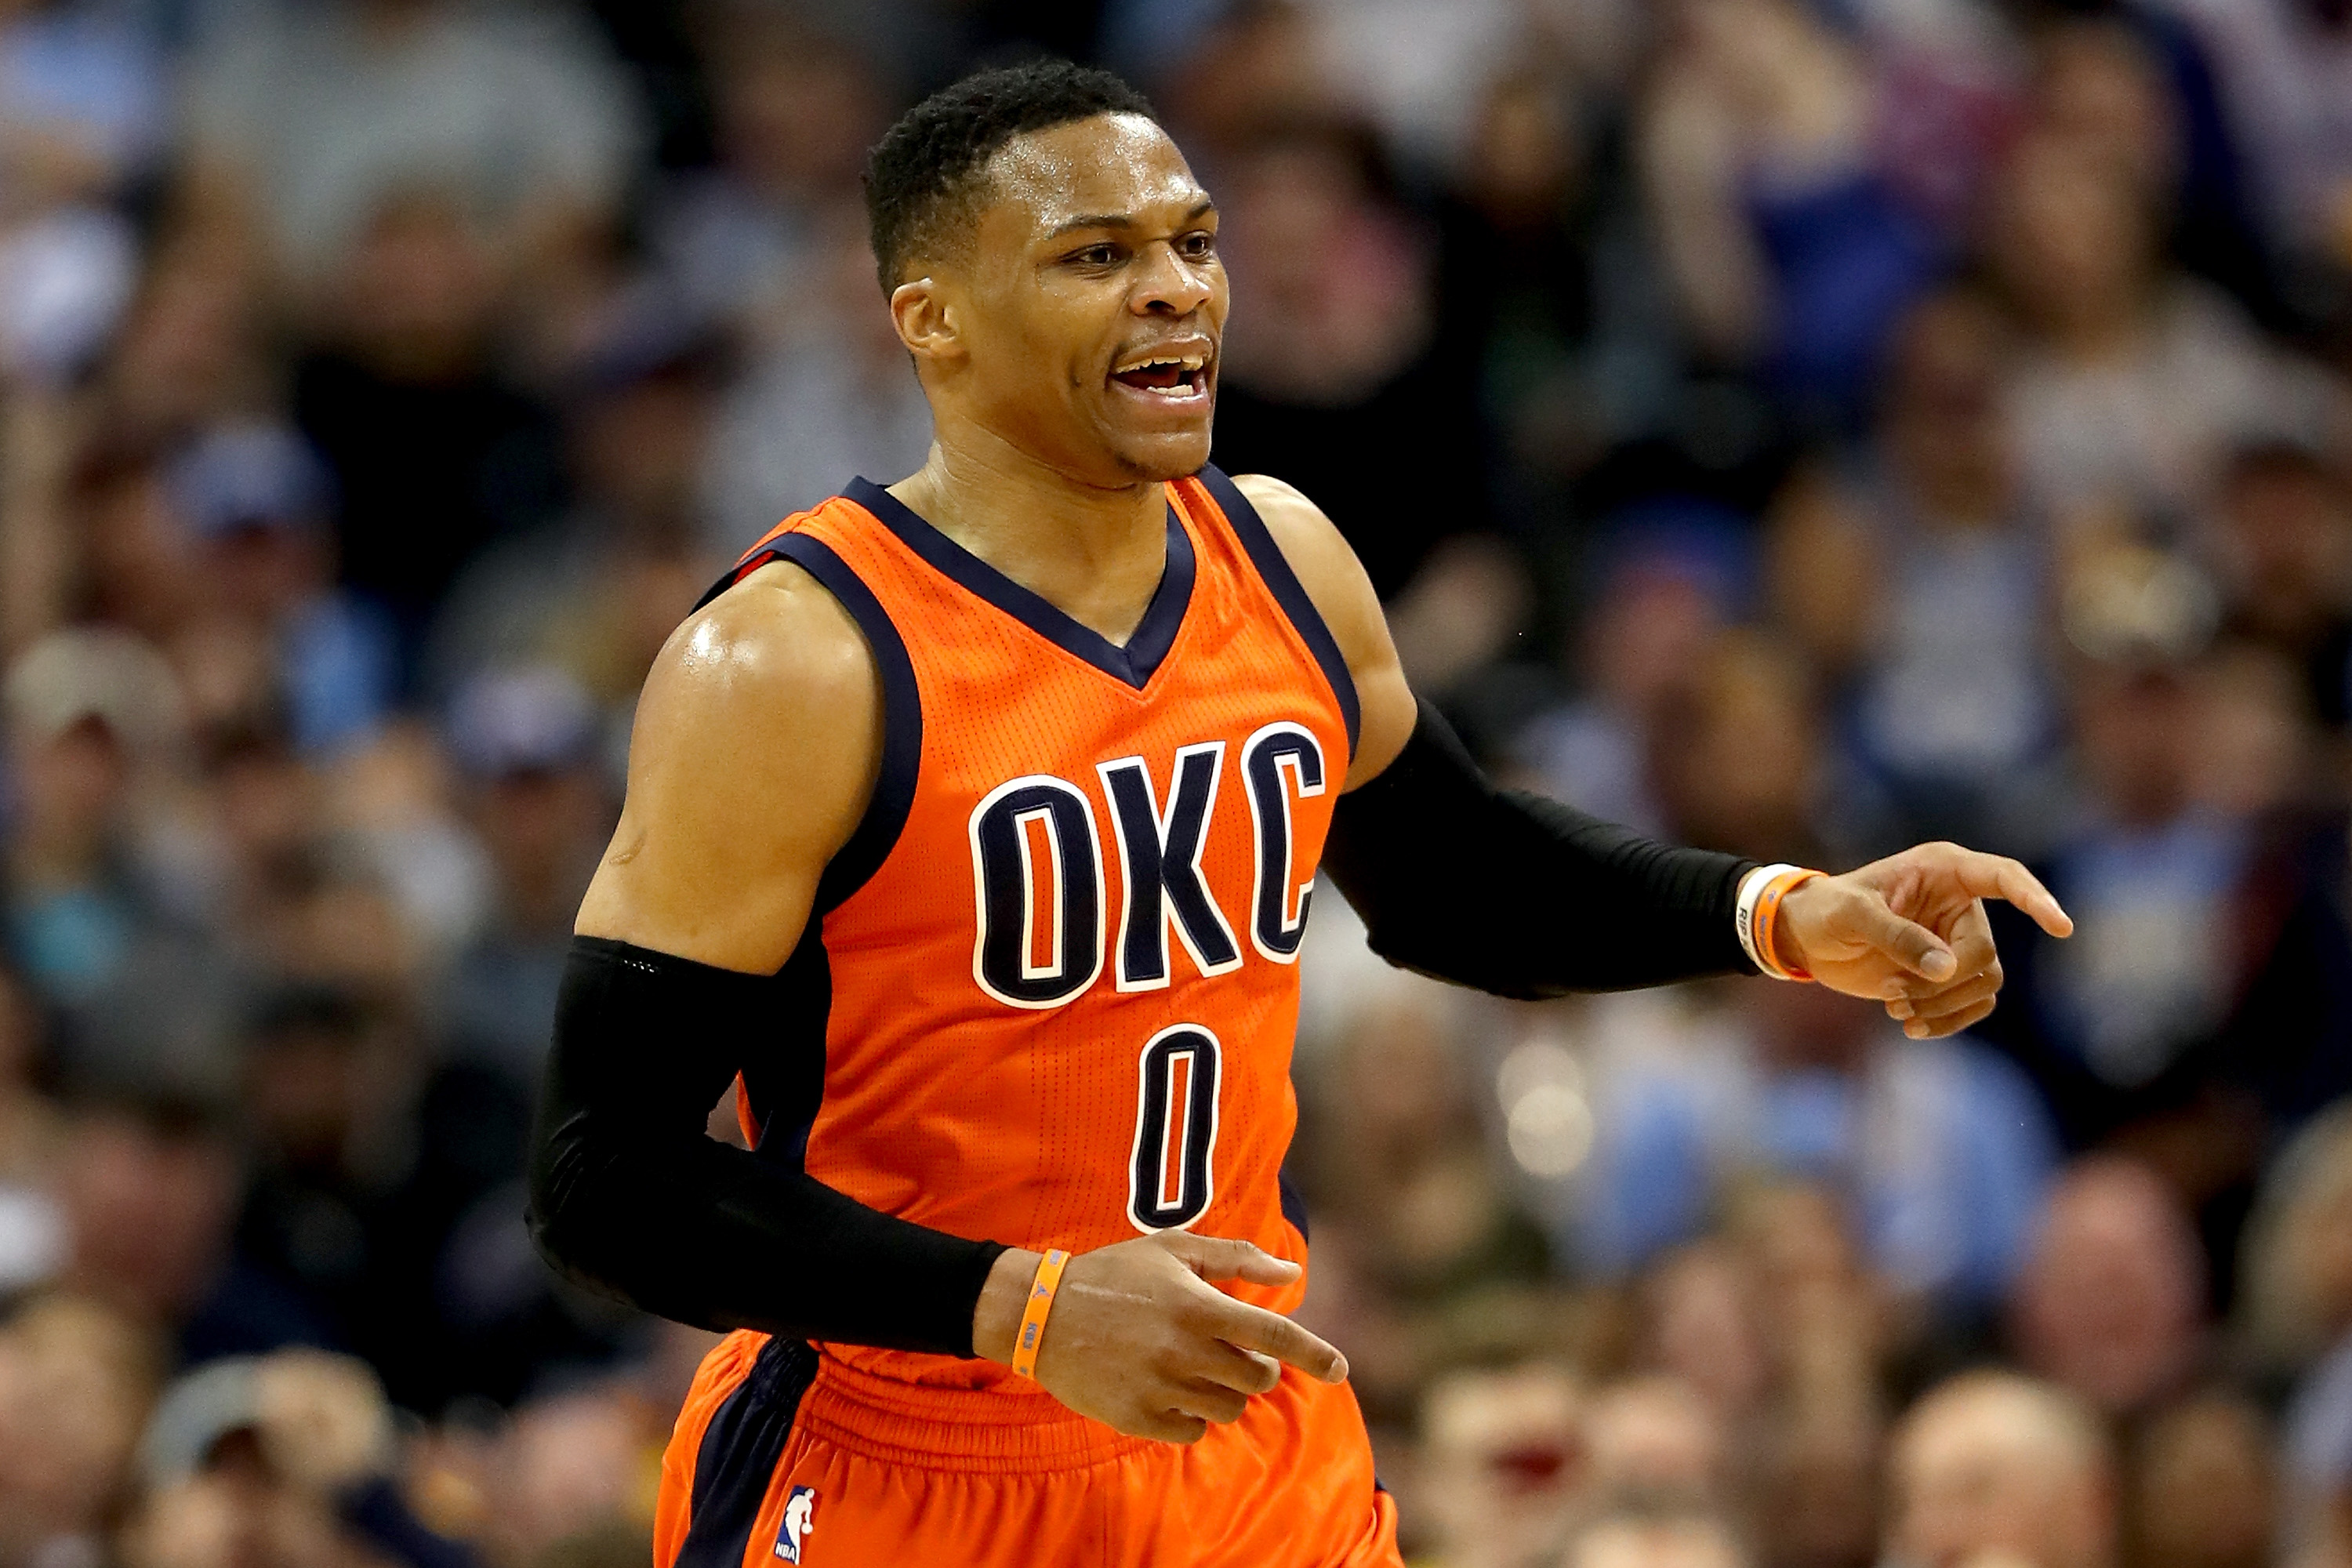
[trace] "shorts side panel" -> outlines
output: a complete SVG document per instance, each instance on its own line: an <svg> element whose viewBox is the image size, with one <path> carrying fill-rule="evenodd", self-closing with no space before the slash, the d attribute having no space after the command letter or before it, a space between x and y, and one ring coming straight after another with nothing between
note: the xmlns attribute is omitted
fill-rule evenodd
<svg viewBox="0 0 2352 1568"><path fill-rule="evenodd" d="M766 1336L740 1330L721 1339L703 1356L665 1448L656 1507L654 1568L672 1568L689 1529L693 1479L704 1437L716 1413L748 1376Z"/></svg>
<svg viewBox="0 0 2352 1568"><path fill-rule="evenodd" d="M730 1336L704 1364L665 1458L656 1517L656 1568L739 1568L745 1563L803 1397L814 1373L816 1353L802 1341L753 1335Z"/></svg>

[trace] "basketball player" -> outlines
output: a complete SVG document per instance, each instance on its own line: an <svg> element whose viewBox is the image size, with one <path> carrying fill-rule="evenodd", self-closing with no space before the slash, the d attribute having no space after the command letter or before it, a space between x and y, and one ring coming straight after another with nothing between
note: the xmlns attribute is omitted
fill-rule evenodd
<svg viewBox="0 0 2352 1568"><path fill-rule="evenodd" d="M1283 1568L1398 1563L1393 1521L1338 1352L1286 1317L1303 1294L1307 1222L1283 1190L1300 940L1319 863L1392 962L1510 996L1541 996L1758 968L1880 1001L1917 1037L1963 1028L1987 1013L2001 979L1979 899L2007 897L2059 934L2067 917L2019 865L1941 844L1833 879L1662 845L1490 784L1406 684L1368 580L1330 521L1280 481L1205 468L1227 300L1213 205L1143 100L1114 78L1057 62L976 76L910 110L873 153L867 198L887 306L934 410L935 445L922 471L886 489L862 480L762 540L668 642L641 698L624 816L578 918L532 1169L532 1223L543 1249L576 1277L673 1319L731 1331L705 1360L665 1458L657 1566L1223 1563ZM750 1153L706 1137L705 1113L732 1081Z"/></svg>

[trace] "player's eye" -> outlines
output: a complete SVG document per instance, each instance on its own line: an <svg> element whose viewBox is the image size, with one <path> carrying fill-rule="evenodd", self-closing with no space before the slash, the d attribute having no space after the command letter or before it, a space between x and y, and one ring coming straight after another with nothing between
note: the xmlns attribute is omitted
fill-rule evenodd
<svg viewBox="0 0 2352 1568"><path fill-rule="evenodd" d="M1188 258L1202 259L1214 254L1214 235L1205 231L1198 231L1184 237L1181 243L1182 252Z"/></svg>
<svg viewBox="0 0 2352 1568"><path fill-rule="evenodd" d="M1085 265L1108 267L1116 264L1120 256L1119 248L1115 245L1105 243L1087 247L1075 253L1071 259Z"/></svg>

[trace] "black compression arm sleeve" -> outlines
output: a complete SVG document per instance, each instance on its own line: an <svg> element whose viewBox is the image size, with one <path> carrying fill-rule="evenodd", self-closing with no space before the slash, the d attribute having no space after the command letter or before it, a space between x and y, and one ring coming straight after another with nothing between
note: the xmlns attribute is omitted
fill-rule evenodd
<svg viewBox="0 0 2352 1568"><path fill-rule="evenodd" d="M1543 797L1497 789L1481 772L1445 721L1424 702L1414 734L1394 762L1372 781L1341 797L1321 863L1367 924L1371 949L1393 964L1506 996L1533 1000L1573 992L1631 988L1728 972L1755 973L1738 940L1733 921L1739 881L1755 861L1664 845Z"/></svg>
<svg viewBox="0 0 2352 1568"><path fill-rule="evenodd" d="M971 1356L972 1311L1001 1245L961 1238L876 1212L807 1175L793 1163L723 1145L706 1135L707 1116L750 1053L790 1032L778 1016L781 983L615 942L575 938L565 973L530 1172L531 1231L543 1254L571 1278L656 1314L714 1331L746 1327L793 1337ZM822 1049L821 1019L806 1048Z"/></svg>

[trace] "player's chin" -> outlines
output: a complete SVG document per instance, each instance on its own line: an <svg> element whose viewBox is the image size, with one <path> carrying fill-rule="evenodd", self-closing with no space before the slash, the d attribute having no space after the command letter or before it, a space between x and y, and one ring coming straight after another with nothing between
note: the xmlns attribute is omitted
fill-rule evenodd
<svg viewBox="0 0 2352 1568"><path fill-rule="evenodd" d="M1209 460L1211 447L1210 423L1204 416L1196 428L1140 431L1130 429L1114 429L1109 446L1119 468L1137 479L1162 482L1184 478L1198 472Z"/></svg>
<svg viewBox="0 0 2352 1568"><path fill-rule="evenodd" d="M1205 379L1196 388L1178 395L1130 386L1113 378L1107 380L1103 403L1098 415L1099 426L1123 466L1141 475L1161 479L1180 478L1197 471L1208 459L1215 397L1213 384Z"/></svg>

